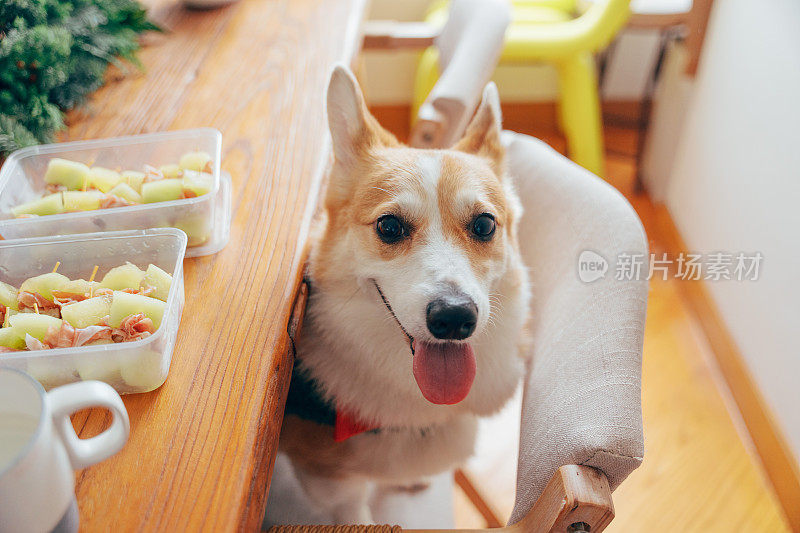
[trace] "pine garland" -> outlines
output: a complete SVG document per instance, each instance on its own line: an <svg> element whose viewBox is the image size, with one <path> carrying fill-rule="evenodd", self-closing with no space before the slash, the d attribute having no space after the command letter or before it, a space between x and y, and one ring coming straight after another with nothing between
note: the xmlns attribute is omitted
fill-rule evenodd
<svg viewBox="0 0 800 533"><path fill-rule="evenodd" d="M138 49L138 35L149 30L161 31L147 19L145 9L135 0L1 0L0 5L0 158L21 147L52 141L55 133L64 126L64 112L83 102L89 94L101 86L108 64L127 62L140 66L134 54Z"/></svg>

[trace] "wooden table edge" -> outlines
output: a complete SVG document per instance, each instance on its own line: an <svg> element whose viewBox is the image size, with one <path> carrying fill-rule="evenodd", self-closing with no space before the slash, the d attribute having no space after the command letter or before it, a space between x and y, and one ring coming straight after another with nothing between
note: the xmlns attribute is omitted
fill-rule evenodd
<svg viewBox="0 0 800 533"><path fill-rule="evenodd" d="M283 331L282 341L276 354L280 359L276 361L267 389L276 391L272 397L266 396L257 432L257 443L264 444L255 448L255 463L264 465L262 469L254 471L249 488L249 497L243 501L239 514L242 520L237 529L241 531L260 530L263 521L272 474L278 449L278 441L294 358L294 340L301 330L309 293L304 277L311 244L309 237L311 223L318 211L332 156L332 145L328 137L313 182L314 200L308 202L303 219L303 225L298 243L303 249L294 268L294 281ZM347 41L343 55L344 63L353 68L362 46L362 35L366 17L367 0L357 0L354 12L344 36ZM270 432L271 413L279 413L275 430Z"/></svg>

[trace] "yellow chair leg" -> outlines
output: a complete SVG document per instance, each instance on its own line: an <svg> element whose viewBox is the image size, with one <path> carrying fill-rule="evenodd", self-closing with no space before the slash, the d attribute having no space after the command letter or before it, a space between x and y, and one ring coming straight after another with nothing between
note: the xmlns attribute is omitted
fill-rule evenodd
<svg viewBox="0 0 800 533"><path fill-rule="evenodd" d="M585 52L559 62L558 67L560 87L560 123L567 138L569 157L578 164L598 175L603 177L604 171L602 125L594 59L591 53Z"/></svg>
<svg viewBox="0 0 800 533"><path fill-rule="evenodd" d="M438 50L434 47L429 47L421 55L416 72L414 84L414 91L411 114L411 121L412 127L417 118L419 110L438 80L440 74L439 69L439 55Z"/></svg>

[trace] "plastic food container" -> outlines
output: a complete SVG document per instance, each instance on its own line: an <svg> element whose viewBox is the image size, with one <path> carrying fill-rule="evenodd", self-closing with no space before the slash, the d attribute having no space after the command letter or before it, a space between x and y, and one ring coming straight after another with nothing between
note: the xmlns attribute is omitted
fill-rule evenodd
<svg viewBox="0 0 800 533"><path fill-rule="evenodd" d="M128 261L142 268L151 263L172 274L173 279L161 325L153 335L138 341L82 347L0 353L0 365L20 369L32 375L47 389L72 382L95 379L108 383L121 394L146 392L160 387L166 380L184 306L184 288L182 266L187 240L185 232L172 228L101 233L55 237L0 241L0 279L17 287L27 278L52 271L56 261L62 262L57 271L73 279L89 277L95 264L99 266L98 278L112 268Z"/></svg>
<svg viewBox="0 0 800 533"><path fill-rule="evenodd" d="M28 147L12 153L0 170L0 236L5 239L12 239L166 227L175 227L183 230L188 237L187 257L212 254L222 249L228 241L230 224L230 177L220 173L221 135L217 129L202 128L105 139L51 144ZM212 155L214 183L210 193L197 197L156 203L18 219L13 218L10 210L14 206L37 199L46 193L45 173L49 160L57 157L84 163L88 165L142 171L145 164L156 167L177 163L183 154L192 151L204 151Z"/></svg>

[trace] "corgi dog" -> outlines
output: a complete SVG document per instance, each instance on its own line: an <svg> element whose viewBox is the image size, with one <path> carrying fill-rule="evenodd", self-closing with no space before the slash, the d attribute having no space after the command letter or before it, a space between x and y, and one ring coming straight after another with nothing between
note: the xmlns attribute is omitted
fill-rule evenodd
<svg viewBox="0 0 800 533"><path fill-rule="evenodd" d="M367 500L374 485L413 486L468 459L474 448L477 417L495 414L515 392L524 370L527 350L523 349L530 294L527 272L520 257L517 227L522 208L504 168L499 99L495 85L487 85L480 105L463 138L449 150L414 149L403 145L370 115L357 82L345 67L334 69L327 93L327 113L335 157L324 201L324 210L315 230L308 269L309 297L302 334L296 344L296 358L279 445L290 460L307 497L341 524L372 523Z"/></svg>

